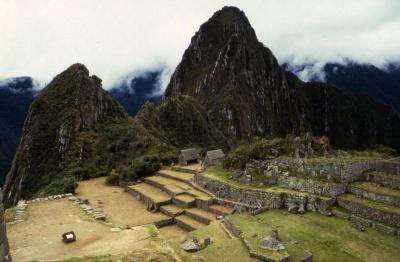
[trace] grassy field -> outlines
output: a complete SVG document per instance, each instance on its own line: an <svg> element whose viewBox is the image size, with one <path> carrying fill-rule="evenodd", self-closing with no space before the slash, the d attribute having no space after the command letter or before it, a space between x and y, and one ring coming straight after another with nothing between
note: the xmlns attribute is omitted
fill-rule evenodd
<svg viewBox="0 0 400 262"><path fill-rule="evenodd" d="M296 215L288 214L280 210L268 211L254 217L246 215L237 215L226 218L244 232L248 237L257 234L257 242L262 235L269 235L272 229L278 229L280 238L295 262L303 255L302 252L306 250L310 251L313 255L314 261L379 261L400 261L400 239L380 233L371 229L366 232L361 232L351 227L350 222L334 217L326 217L314 212L309 212L304 215ZM293 244L293 241L298 241L298 244Z"/></svg>

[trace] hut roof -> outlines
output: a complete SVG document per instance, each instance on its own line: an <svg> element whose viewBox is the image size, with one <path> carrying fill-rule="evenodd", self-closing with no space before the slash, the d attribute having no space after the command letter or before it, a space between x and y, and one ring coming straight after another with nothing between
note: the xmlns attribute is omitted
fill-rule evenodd
<svg viewBox="0 0 400 262"><path fill-rule="evenodd" d="M219 149L215 150L207 151L207 154L206 155L209 160L220 159L225 157L225 155L222 150L223 149Z"/></svg>
<svg viewBox="0 0 400 262"><path fill-rule="evenodd" d="M196 149L194 148L189 148L191 149L187 149L181 150L181 155L184 161L186 161L197 160L199 157L199 155Z"/></svg>

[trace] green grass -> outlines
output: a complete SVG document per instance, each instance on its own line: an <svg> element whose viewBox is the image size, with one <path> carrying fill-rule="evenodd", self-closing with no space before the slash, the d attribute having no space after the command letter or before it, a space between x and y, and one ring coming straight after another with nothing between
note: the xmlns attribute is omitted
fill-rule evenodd
<svg viewBox="0 0 400 262"><path fill-rule="evenodd" d="M217 166L206 170L203 174L207 177L223 182L235 187L252 190L258 190L270 193L277 194L285 193L289 194L293 194L299 196L314 196L313 194L289 189L275 186L261 186L253 184L244 184L229 178L232 174L228 170L224 169L220 166ZM317 196L320 198L326 200L330 199L329 197Z"/></svg>
<svg viewBox="0 0 400 262"><path fill-rule="evenodd" d="M277 229L281 240L295 261L301 256L301 250L309 250L313 255L314 261L391 261L400 261L400 255L399 251L400 243L400 239L372 230L365 232L361 232L351 227L349 221L334 217L326 217L314 212L309 212L303 215L294 215L285 213L279 210L265 212L255 217L251 217L246 215L236 215L226 218L249 235L256 233L259 235L266 233L270 234L270 230ZM290 245L293 240L298 241L297 249L293 249L294 245Z"/></svg>
<svg viewBox="0 0 400 262"><path fill-rule="evenodd" d="M391 189L386 187L380 186L378 184L369 182L356 182L352 184L351 185L351 186L357 188L372 192L395 197L400 197L400 191L398 190Z"/></svg>
<svg viewBox="0 0 400 262"><path fill-rule="evenodd" d="M6 223L8 223L14 221L14 219L16 211L16 207L13 207L6 209L4 213L4 219Z"/></svg>
<svg viewBox="0 0 400 262"><path fill-rule="evenodd" d="M338 197L341 199L343 199L349 201L356 202L362 205L372 208L380 210L385 212L394 213L400 215L400 208L390 205L375 201L362 198L360 198L352 194L344 194Z"/></svg>

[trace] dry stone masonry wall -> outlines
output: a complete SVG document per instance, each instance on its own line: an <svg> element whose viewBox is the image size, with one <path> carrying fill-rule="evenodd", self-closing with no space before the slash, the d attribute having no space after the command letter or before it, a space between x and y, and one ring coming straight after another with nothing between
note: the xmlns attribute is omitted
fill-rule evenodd
<svg viewBox="0 0 400 262"><path fill-rule="evenodd" d="M1 187L0 189L0 261L11 262L12 260L11 258L9 245L7 237L6 226L5 220L4 213L3 201Z"/></svg>
<svg viewBox="0 0 400 262"><path fill-rule="evenodd" d="M195 183L213 194L219 198L242 203L255 207L260 206L272 209L276 209L284 207L289 207L292 205L297 205L302 206L308 210L313 211L317 211L323 214L329 213L328 209L333 203L335 199L305 193L295 194L289 191L285 192L271 192L262 190L237 187L224 182L209 178L201 174L196 174L194 178Z"/></svg>

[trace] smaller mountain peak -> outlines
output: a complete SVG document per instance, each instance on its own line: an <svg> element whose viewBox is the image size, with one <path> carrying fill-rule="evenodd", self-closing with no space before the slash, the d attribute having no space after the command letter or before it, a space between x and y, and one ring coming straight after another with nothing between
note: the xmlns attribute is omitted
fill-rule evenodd
<svg viewBox="0 0 400 262"><path fill-rule="evenodd" d="M65 70L68 71L82 71L86 73L88 75L89 75L89 71L85 65L80 63L77 63L73 64Z"/></svg>

